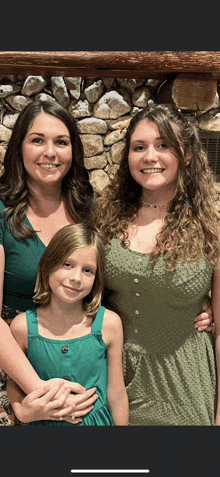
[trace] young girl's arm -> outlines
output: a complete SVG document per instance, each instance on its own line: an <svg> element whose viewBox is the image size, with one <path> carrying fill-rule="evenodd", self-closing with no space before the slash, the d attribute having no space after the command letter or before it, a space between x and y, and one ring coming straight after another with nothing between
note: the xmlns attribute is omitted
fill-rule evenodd
<svg viewBox="0 0 220 477"><path fill-rule="evenodd" d="M5 370L10 376L8 380L7 390L10 401L19 420L26 422L47 419L56 420L61 418L64 419L70 413L74 411L75 417L73 424L76 424L81 421L81 417L88 413L92 408L94 403L98 397L95 387L85 391L84 387L77 383L73 383L67 382L58 378L52 379L46 382L40 379L29 362L25 354L27 349L28 341L28 332L25 312L13 319L10 332L8 325L4 323L4 328L7 335L16 347L13 352L14 360ZM25 392L30 393L26 397L22 391L14 381L15 381L22 387ZM24 386L24 382L29 380L28 386ZM6 346L9 360L11 358ZM38 381L32 378L36 375ZM17 368L14 368L17 359ZM13 338L11 331L13 332L15 338ZM71 391L75 393L74 395L70 394ZM20 380L17 375L19 370L19 374ZM27 370L31 370L30 374Z"/></svg>
<svg viewBox="0 0 220 477"><path fill-rule="evenodd" d="M50 388L50 386L45 387L45 383L41 381L36 372L36 375L39 381L38 385L37 394L38 401L34 407L32 404L32 397L26 397L26 402L24 402L24 406L21 404L23 399L25 399L25 395L21 389L12 378L14 374L19 385L19 379L17 379L16 370L11 365L7 371L9 374L8 378L7 389L8 396L17 417L23 422L29 422L34 420L50 418L48 413L55 408L63 403L62 398L66 399L69 392L66 391L58 402L50 402L59 390L63 384L62 382L54 383L55 387ZM20 368L20 373L24 376L26 370L26 361L35 374L35 372L25 355L27 348L27 339L28 333L25 313L22 313L13 319L10 332L8 325L7 325L9 337L11 334L11 341L14 340L11 331L12 331L16 340L15 344L18 349L15 356ZM32 381L32 373L28 373L28 378L30 379L28 391L32 391L35 386L35 382ZM36 392L35 390L33 398L35 397ZM18 359L22 357L21 361ZM24 369L22 365L25 364ZM44 399L38 400L43 397ZM23 384L23 378L22 380L22 386Z"/></svg>
<svg viewBox="0 0 220 477"><path fill-rule="evenodd" d="M128 398L124 382L122 362L123 338L123 331L121 319L117 314L107 309L105 312L102 332L103 334L103 338L108 347L107 350L107 365L108 375L107 394L107 398L110 410L114 425L118 426L120 425L127 426L129 421L129 407Z"/></svg>
<svg viewBox="0 0 220 477"><path fill-rule="evenodd" d="M218 390L217 392L218 396L218 400L216 418L216 425L220 425L220 259L219 262L218 269L214 271L213 277L212 298L212 305L215 328L216 344L215 342L216 352L217 374Z"/></svg>

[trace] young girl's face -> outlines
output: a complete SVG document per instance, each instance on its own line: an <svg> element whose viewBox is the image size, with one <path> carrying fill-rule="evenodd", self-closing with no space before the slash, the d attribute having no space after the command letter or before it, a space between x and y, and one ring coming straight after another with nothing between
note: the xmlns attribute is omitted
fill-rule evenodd
<svg viewBox="0 0 220 477"><path fill-rule="evenodd" d="M49 284L51 291L51 298L56 297L61 301L67 303L75 303L81 301L91 292L95 279L97 267L97 253L94 246L90 245L76 250L65 260L65 262L49 275Z"/></svg>

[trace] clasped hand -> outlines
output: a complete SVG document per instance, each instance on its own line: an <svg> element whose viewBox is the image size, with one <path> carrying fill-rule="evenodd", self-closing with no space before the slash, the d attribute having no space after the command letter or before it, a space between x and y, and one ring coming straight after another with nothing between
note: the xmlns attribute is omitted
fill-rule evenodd
<svg viewBox="0 0 220 477"><path fill-rule="evenodd" d="M86 391L84 387L77 383L72 382L68 382L58 378L55 378L45 382L35 390L28 394L21 402L16 404L16 413L19 419L25 423L40 420L64 420L73 424L77 424L82 421L82 416L84 416L93 409L93 405L99 396L95 393L97 388L92 388Z"/></svg>

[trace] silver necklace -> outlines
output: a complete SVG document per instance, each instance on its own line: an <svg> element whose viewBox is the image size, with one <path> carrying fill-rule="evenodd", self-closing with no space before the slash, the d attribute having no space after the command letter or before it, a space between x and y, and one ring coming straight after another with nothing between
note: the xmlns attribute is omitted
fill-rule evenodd
<svg viewBox="0 0 220 477"><path fill-rule="evenodd" d="M144 200L142 196L141 199L141 200L144 205L151 208L166 208L169 206L165 205L152 204Z"/></svg>

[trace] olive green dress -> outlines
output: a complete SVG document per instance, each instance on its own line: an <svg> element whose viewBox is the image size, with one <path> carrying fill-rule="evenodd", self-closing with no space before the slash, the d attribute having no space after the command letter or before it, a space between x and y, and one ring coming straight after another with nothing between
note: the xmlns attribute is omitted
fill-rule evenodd
<svg viewBox="0 0 220 477"><path fill-rule="evenodd" d="M121 241L115 237L111 243L111 248L107 255L105 271L105 284L109 291L108 305L119 314L123 322L124 334L124 366L125 380L130 406L130 426L185 426L214 425L216 405L216 368L213 337L212 333L199 332L194 329L194 319L200 313L204 297L210 290L212 278L212 268L202 257L197 265L180 264L175 271L166 271L164 259L159 258L153 269L149 261L150 255L136 252L122 245Z"/></svg>

